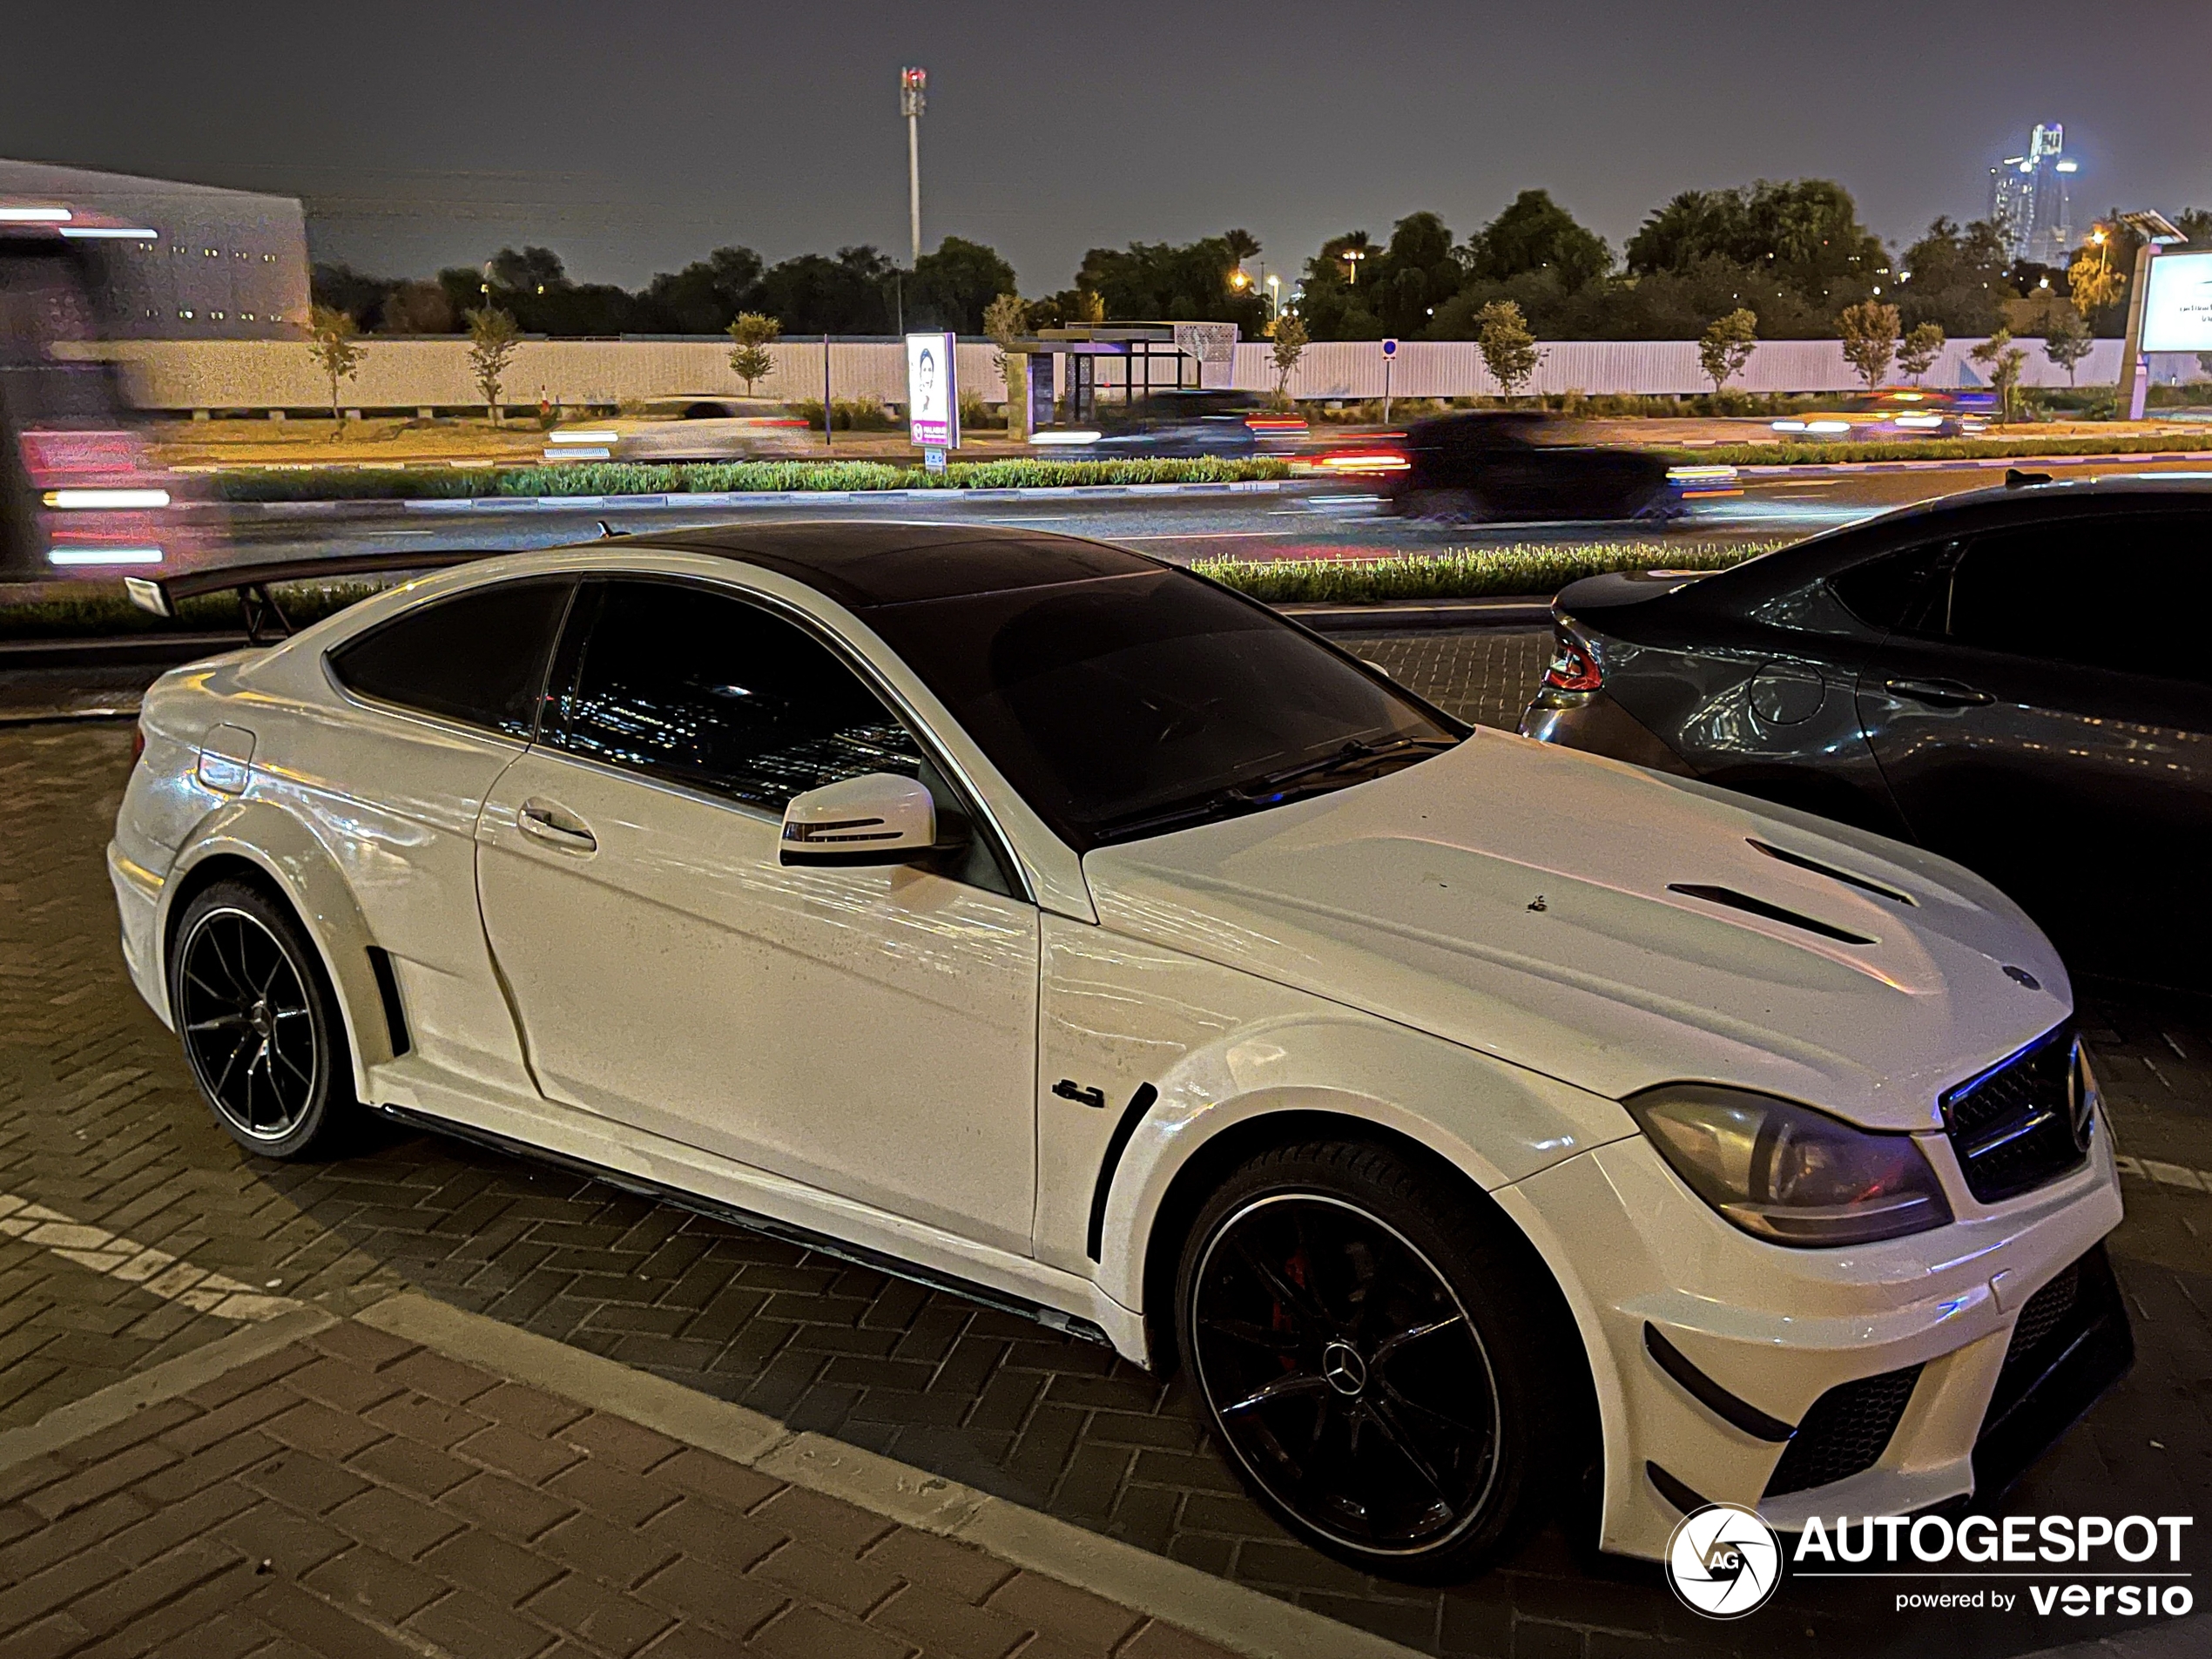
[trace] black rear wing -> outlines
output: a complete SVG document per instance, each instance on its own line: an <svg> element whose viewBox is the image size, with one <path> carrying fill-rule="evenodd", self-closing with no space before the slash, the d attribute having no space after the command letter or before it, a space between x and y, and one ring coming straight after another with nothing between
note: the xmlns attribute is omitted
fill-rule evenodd
<svg viewBox="0 0 2212 1659"><path fill-rule="evenodd" d="M498 556L497 550L402 550L230 565L156 577L126 576L124 583L132 604L158 617L174 621L179 600L227 590L238 594L246 632L254 644L294 631L271 590L285 583L343 581L351 578L446 569Z"/></svg>

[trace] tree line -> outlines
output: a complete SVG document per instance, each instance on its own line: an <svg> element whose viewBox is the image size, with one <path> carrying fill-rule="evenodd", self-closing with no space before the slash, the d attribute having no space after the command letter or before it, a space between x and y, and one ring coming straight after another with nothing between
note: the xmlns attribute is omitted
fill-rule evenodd
<svg viewBox="0 0 2212 1659"><path fill-rule="evenodd" d="M2112 213L2062 269L2011 260L1995 226L1938 218L1919 239L1895 251L1861 223L1851 193L1832 180L1804 179L1682 192L1652 211L1618 253L1541 188L1523 191L1488 223L1461 239L1433 211L1399 219L1386 240L1355 230L1326 239L1280 293L1310 340L1477 339L1510 307L1536 339L1698 340L1724 318L1764 339L1838 338L1854 307L1894 308L1898 332L1986 336L2064 302L2090 335L2121 333L2137 239ZM925 327L982 334L993 300L1017 291L1012 266L989 246L950 236L907 270L866 244L768 263L750 247L727 246L637 289L572 280L558 254L538 246L503 249L481 268L449 267L431 279L380 279L338 264L314 267L314 300L368 331L400 334L460 333L470 311L502 310L523 331L557 336L727 333L741 315L773 318L785 334L878 334ZM1274 313L1251 266L1263 249L1247 230L1235 229L1184 244L1144 243L1087 251L1068 288L1023 302L1027 325L1163 319L1237 322L1249 339L1268 334ZM2199 208L2176 217L2193 245L2212 244L2212 212Z"/></svg>

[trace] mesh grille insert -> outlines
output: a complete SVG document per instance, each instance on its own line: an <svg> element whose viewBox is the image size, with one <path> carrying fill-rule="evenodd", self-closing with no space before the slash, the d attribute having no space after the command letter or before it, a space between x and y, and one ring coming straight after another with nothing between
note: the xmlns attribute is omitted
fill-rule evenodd
<svg viewBox="0 0 2212 1659"><path fill-rule="evenodd" d="M1924 1368L1917 1366L1838 1385L1817 1399L1784 1451L1764 1491L1767 1497L1820 1487L1872 1467L1886 1448Z"/></svg>
<svg viewBox="0 0 2212 1659"><path fill-rule="evenodd" d="M1942 1104L1946 1125L1971 1193L1981 1203L1994 1203L2027 1190L2079 1166L2086 1157L2089 1130L2086 1116L2077 1116L2080 1103L2074 1055L2075 1041L2070 1025L2059 1028L2013 1058L1945 1095Z"/></svg>

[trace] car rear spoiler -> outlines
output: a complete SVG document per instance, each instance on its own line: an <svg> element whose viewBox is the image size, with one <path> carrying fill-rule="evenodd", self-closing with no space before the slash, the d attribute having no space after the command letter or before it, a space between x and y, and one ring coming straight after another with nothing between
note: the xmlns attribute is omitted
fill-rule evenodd
<svg viewBox="0 0 2212 1659"><path fill-rule="evenodd" d="M156 577L130 575L123 579L131 603L157 617L174 621L179 601L205 594L229 591L237 593L248 639L258 644L294 631L271 590L284 583L341 581L351 578L449 568L497 556L498 550L400 550L218 567Z"/></svg>

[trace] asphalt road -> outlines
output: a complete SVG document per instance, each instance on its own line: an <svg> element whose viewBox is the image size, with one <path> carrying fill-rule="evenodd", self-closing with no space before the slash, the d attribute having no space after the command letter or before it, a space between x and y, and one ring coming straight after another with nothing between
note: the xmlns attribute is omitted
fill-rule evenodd
<svg viewBox="0 0 2212 1659"><path fill-rule="evenodd" d="M408 511L380 502L241 511L231 532L237 556L258 561L331 553L482 547L516 550L563 544L597 536L602 520L619 533L754 519L835 516L1018 524L1120 542L1179 561L1202 557L1253 559L1369 557L1530 541L1663 539L1683 542L1804 536L1902 505L1996 484L2002 472L1985 465L1746 477L1741 496L1694 502L1688 515L1665 528L1623 523L1468 525L1417 523L1384 516L1374 496L1336 484L1297 484L1275 492L1068 497L944 496L873 500L858 495L801 504L786 500L740 507L623 506L600 498L551 509L531 505ZM2212 457L2196 463L2068 466L2058 473L2067 478L2145 471L2212 477Z"/></svg>

